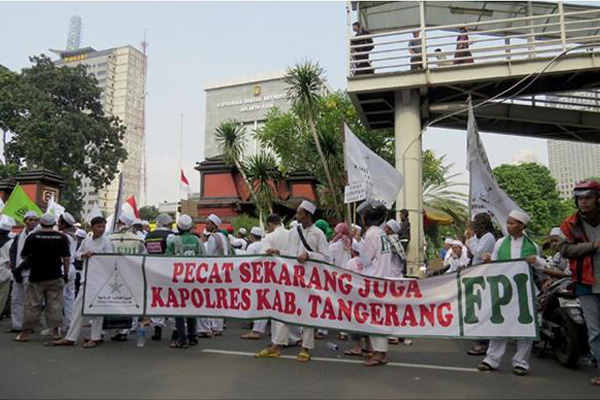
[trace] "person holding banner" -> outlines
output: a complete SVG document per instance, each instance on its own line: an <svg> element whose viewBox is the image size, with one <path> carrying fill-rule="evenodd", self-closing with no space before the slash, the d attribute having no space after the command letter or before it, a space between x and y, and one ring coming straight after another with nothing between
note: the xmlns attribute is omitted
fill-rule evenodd
<svg viewBox="0 0 600 400"><path fill-rule="evenodd" d="M74 257L80 260L87 260L95 254L110 253L114 252L113 244L105 235L107 222L105 218L101 216L96 216L90 221L91 229L91 236L87 236L82 242ZM80 290L77 295L74 304L74 314L68 331L66 335L63 339L51 342L51 346L74 346L79 338L84 323L83 308L83 302L84 290ZM83 348L91 348L95 347L102 342L102 333L103 317L94 317L92 320L90 337L84 343ZM84 262L81 277L81 284L84 285L86 274L87 262Z"/></svg>
<svg viewBox="0 0 600 400"><path fill-rule="evenodd" d="M72 319L75 294L75 281L76 273L74 265L74 258L77 245L75 238L75 232L76 228L74 226L76 222L73 216L69 212L64 212L58 219L58 225L59 231L66 235L66 236L69 241L70 255L71 253L68 280L63 289L63 319L62 332L64 333L68 331Z"/></svg>
<svg viewBox="0 0 600 400"><path fill-rule="evenodd" d="M369 276L380 278L393 278L397 276L397 272L400 268L399 262L399 258L394 255L391 249L391 245L385 232L381 227L385 220L387 212L385 205L377 201L369 200L364 202L357 208L357 212L361 217L363 221L363 225L367 228L360 249L360 255L363 265L363 274ZM387 354L389 346L387 337L370 335L369 338L374 352L372 356L364 362L364 365L370 367L383 365L387 364Z"/></svg>
<svg viewBox="0 0 600 400"><path fill-rule="evenodd" d="M572 273L571 277L575 287L575 294L579 300L583 311L588 332L588 340L589 346L596 359L600 361L600 210L600 184L594 181L585 181L576 185L573 194L578 211L563 222L561 226L561 231L565 239L559 246L560 254L569 259L569 267ZM600 375L589 381L593 386L600 386Z"/></svg>
<svg viewBox="0 0 600 400"><path fill-rule="evenodd" d="M25 294L29 284L29 269L22 263L21 252L28 236L39 229L39 215L34 211L28 211L23 218L25 229L14 238L10 250L10 254L11 268L13 272L14 280L11 295L11 328L8 332L20 332L22 329L25 310Z"/></svg>
<svg viewBox="0 0 600 400"><path fill-rule="evenodd" d="M192 218L189 215L181 214L177 221L177 228L179 232L168 244L167 248L166 255L171 256L181 256L196 257L205 255L204 245L199 238L190 232L194 225ZM170 345L171 348L184 349L198 344L197 335L197 319L193 317L184 318L176 316L175 321L177 333L177 337ZM187 336L186 333L186 325L187 327Z"/></svg>
<svg viewBox="0 0 600 400"><path fill-rule="evenodd" d="M211 214L207 217L206 224L206 229L209 233L209 237L205 243L206 254L209 256L217 256L230 255L234 254L234 250L224 233L219 230L222 223L221 219L215 214ZM214 336L220 336L223 334L224 324L224 318L201 318L198 320L199 330L199 337L203 337L206 338Z"/></svg>
<svg viewBox="0 0 600 400"><path fill-rule="evenodd" d="M290 230L287 247L283 255L297 257L298 262L303 263L309 259L328 262L330 261L329 247L324 233L318 228L313 223L316 206L310 202L305 200L300 205L297 210L296 217L299 223L295 228ZM273 345L255 355L258 357L279 357L283 346L287 345L290 333L290 327L286 324L280 324L273 340ZM304 327L302 335L302 349L296 358L300 362L306 362L310 361L310 352L314 347L314 328ZM271 249L270 254L281 254L280 250Z"/></svg>
<svg viewBox="0 0 600 400"><path fill-rule="evenodd" d="M256 226L251 229L250 236L250 243L247 247L246 251L248 255L255 255L263 253L263 242L262 244L263 230L259 227ZM253 322L252 331L245 334L240 335L241 339L257 340L260 339L261 335L265 333L268 322L268 319L262 319L260 320L256 320Z"/></svg>
<svg viewBox="0 0 600 400"><path fill-rule="evenodd" d="M545 267L545 262L539 257L540 253L539 247L524 233L525 229L531 218L525 212L514 210L509 213L507 220L507 227L508 235L498 240L491 255L488 253L484 255L484 262L501 260L524 259L534 268L543 270ZM479 371L486 372L496 370L499 366L506 349L508 342L507 340L491 340L487 352L486 357L477 367ZM529 340L517 340L517 351L512 359L513 373L519 376L523 376L527 374L529 369L529 365L528 361L532 350L533 341Z"/></svg>

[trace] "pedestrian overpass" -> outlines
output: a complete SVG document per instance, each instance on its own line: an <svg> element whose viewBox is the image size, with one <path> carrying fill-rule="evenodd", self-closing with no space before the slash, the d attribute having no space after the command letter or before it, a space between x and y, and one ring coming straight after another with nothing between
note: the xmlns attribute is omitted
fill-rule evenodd
<svg viewBox="0 0 600 400"><path fill-rule="evenodd" d="M421 133L427 126L466 130L466 103L468 96L472 96L478 126L481 131L540 138L600 143L600 7L565 4L561 2L488 1L445 2L431 1L385 2L352 2L347 5L348 36L347 49L348 91L364 124L373 129L395 129L396 167L405 176L405 183L397 198L397 209L407 208L411 215L411 238L409 253L409 273L416 275L423 259L422 193L421 170ZM351 27L353 10L357 13L360 24L370 31L370 35L360 37L373 39L373 49L368 52L352 41ZM468 38L462 37L460 41L468 44L470 55L456 51L459 32L462 27L468 28ZM410 48L421 55L420 60L408 51L415 31L419 32L420 42ZM369 55L370 66L359 63L355 56Z"/></svg>

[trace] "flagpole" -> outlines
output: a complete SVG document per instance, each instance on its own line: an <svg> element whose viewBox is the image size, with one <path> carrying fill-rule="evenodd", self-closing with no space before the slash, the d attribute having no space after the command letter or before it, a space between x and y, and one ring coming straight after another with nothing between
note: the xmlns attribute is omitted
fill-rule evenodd
<svg viewBox="0 0 600 400"><path fill-rule="evenodd" d="M343 147L344 165L344 169L345 183L347 186L349 181L348 176L347 153L346 143L345 126L345 120L346 119L342 118L341 123L341 132ZM346 206L345 221L347 225L351 228L351 204L347 203Z"/></svg>
<svg viewBox="0 0 600 400"><path fill-rule="evenodd" d="M181 204L182 197L181 180L182 169L183 135L184 116L185 115L181 114L180 119L180 130L179 163L179 169L178 173L179 177L178 182L178 203ZM177 218L178 218L180 214L179 210L177 210L176 213Z"/></svg>
<svg viewBox="0 0 600 400"><path fill-rule="evenodd" d="M117 225L117 221L119 220L122 204L122 193L123 179L123 175L124 174L120 173L119 178L119 185L118 187L117 198L115 206L115 210L112 227L112 232L116 232Z"/></svg>

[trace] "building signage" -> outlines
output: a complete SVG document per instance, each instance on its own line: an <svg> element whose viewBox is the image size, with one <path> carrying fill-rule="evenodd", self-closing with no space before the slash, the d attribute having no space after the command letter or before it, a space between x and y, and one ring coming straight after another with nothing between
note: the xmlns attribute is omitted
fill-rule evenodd
<svg viewBox="0 0 600 400"><path fill-rule="evenodd" d="M251 110L271 109L274 105L273 101L280 100L284 100L287 96L283 93L278 94L269 95L261 96L256 96L252 98L239 99L235 100L231 100L217 103L217 108L224 108L231 107L240 106L240 112L253 111Z"/></svg>
<svg viewBox="0 0 600 400"><path fill-rule="evenodd" d="M63 59L65 63L69 63L78 61L85 60L88 58L88 54L81 54L74 56L66 57Z"/></svg>

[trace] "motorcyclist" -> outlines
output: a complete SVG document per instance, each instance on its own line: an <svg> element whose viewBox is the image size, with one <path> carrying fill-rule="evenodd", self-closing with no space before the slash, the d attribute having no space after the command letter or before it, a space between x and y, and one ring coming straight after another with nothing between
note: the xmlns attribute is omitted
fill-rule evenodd
<svg viewBox="0 0 600 400"><path fill-rule="evenodd" d="M561 226L561 231L566 238L559 246L560 254L569 260L569 266L572 273L575 294L578 298L582 307L587 326L589 346L596 359L600 359L600 250L600 200L600 183L593 181L584 181L575 186L573 194L578 211L566 219ZM600 375L590 381L591 385L600 386Z"/></svg>

